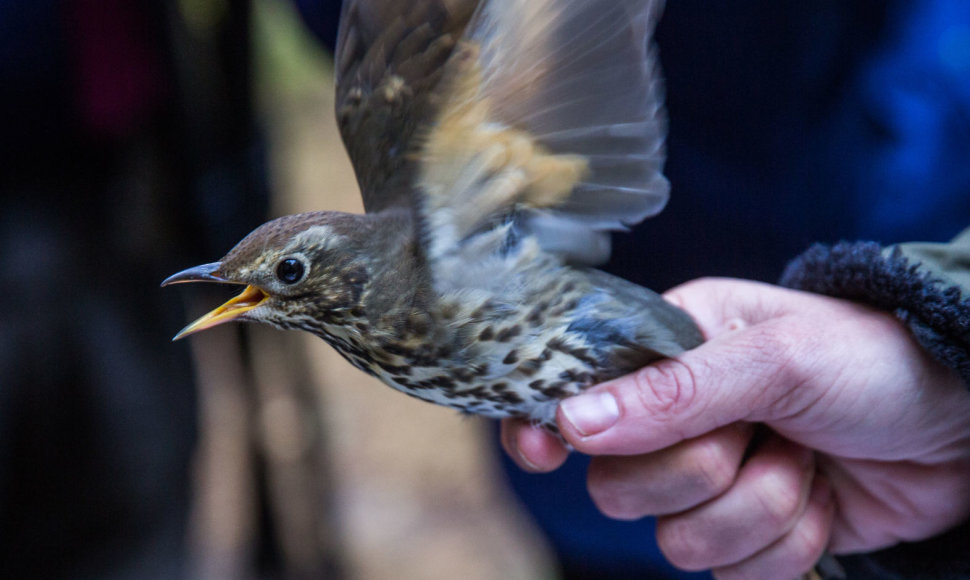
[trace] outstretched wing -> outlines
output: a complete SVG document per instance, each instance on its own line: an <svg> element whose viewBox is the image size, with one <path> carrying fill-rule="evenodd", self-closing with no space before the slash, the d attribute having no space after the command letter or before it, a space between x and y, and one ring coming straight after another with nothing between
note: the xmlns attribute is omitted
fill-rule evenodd
<svg viewBox="0 0 970 580"><path fill-rule="evenodd" d="M622 229L662 210L670 189L662 173L665 127L662 84L650 38L663 1L654 0L483 0L449 57L433 91L436 108L426 129L421 132L415 175L430 259L455 255L473 235L494 230L497 223L514 224L508 232L534 235L545 250L556 252L575 262L595 263L609 256L608 230Z"/></svg>
<svg viewBox="0 0 970 580"><path fill-rule="evenodd" d="M348 0L343 7L335 57L336 79L336 112L340 131L360 184L366 210L372 212L396 205L409 203L415 165L408 160L408 153L415 149L414 136L417 128L430 121L436 109L433 89L438 83L445 65L477 4L475 0Z"/></svg>

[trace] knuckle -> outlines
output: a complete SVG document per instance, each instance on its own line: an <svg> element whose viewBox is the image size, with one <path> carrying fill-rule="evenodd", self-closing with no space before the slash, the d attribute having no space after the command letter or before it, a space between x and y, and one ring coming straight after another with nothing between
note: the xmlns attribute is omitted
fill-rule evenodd
<svg viewBox="0 0 970 580"><path fill-rule="evenodd" d="M790 534L789 549L789 558L794 567L806 570L812 567L822 556L829 542L829 520L823 510L821 512L804 518L795 527Z"/></svg>
<svg viewBox="0 0 970 580"><path fill-rule="evenodd" d="M643 512L630 502L629 496L616 488L607 488L601 488L597 491L590 490L590 495L594 504L602 514L612 519L627 521L631 521L639 519L645 515Z"/></svg>
<svg viewBox="0 0 970 580"><path fill-rule="evenodd" d="M697 488L697 493L709 498L720 494L728 489L735 480L737 469L734 461L729 458L720 441L714 440L700 441L685 458L684 473L693 473Z"/></svg>
<svg viewBox="0 0 970 580"><path fill-rule="evenodd" d="M634 375L638 402L646 412L655 417L676 416L683 410L691 407L697 396L697 378L693 369L679 359L667 359L659 363L643 368Z"/></svg>
<svg viewBox="0 0 970 580"><path fill-rule="evenodd" d="M794 531L792 539L789 545L788 556L788 560L793 569L803 570L807 570L811 569L823 554L825 546L824 538L821 533L817 534L810 532L804 534L800 526Z"/></svg>
<svg viewBox="0 0 970 580"><path fill-rule="evenodd" d="M591 498L599 510L605 515L612 518L623 519L627 514L624 500L615 481L616 475L614 470L609 467L608 462L595 462L590 464L587 474L587 488Z"/></svg>
<svg viewBox="0 0 970 580"><path fill-rule="evenodd" d="M673 518L658 518L656 528L656 538L659 549L674 566L686 570L703 570L710 567L710 562L704 557L711 553L711 548L690 526L684 525L674 516Z"/></svg>
<svg viewBox="0 0 970 580"><path fill-rule="evenodd" d="M760 502L765 519L765 524L771 528L776 529L787 527L800 513L802 506L800 481L793 481L781 473L770 473L760 478L757 483L756 496Z"/></svg>
<svg viewBox="0 0 970 580"><path fill-rule="evenodd" d="M590 464L587 476L587 487L591 498L598 510L608 517L620 520L634 520L647 515L641 500L642 496L635 488L625 481L625 474L622 469L618 469L614 462L608 461L595 461Z"/></svg>

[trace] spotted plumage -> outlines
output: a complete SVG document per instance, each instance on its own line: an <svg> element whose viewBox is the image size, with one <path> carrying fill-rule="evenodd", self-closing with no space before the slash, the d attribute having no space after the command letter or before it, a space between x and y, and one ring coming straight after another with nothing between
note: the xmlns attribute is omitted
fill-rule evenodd
<svg viewBox="0 0 970 580"><path fill-rule="evenodd" d="M278 218L256 229L218 262L183 271L165 282L209 281L246 284L244 293L186 328L179 337L230 320L260 321L280 328L306 330L323 338L352 364L406 394L466 412L488 416L526 418L554 429L557 402L592 385L695 346L702 338L690 318L651 291L592 268L609 255L609 233L662 210L669 190L662 173L664 129L661 85L649 39L660 8L660 0L427 0L411 3L388 0L356 0L345 4L336 59L338 124L360 184L367 214L356 215L325 211Z"/></svg>

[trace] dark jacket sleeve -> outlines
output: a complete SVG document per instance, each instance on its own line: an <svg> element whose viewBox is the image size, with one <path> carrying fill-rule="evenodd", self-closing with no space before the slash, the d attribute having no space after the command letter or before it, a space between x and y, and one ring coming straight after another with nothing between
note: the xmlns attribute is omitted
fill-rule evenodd
<svg viewBox="0 0 970 580"><path fill-rule="evenodd" d="M970 387L970 227L949 243L913 243L887 247L870 242L844 242L832 246L816 245L790 263L780 282L789 287L863 302L892 312L909 327L920 344L941 362L959 372ZM907 543L869 554L837 558L845 570L847 578L910 579L937 579L970 578L970 523L923 542Z"/></svg>
<svg viewBox="0 0 970 580"><path fill-rule="evenodd" d="M833 246L816 245L800 256L787 267L781 282L785 286L859 301L893 312L910 327L920 344L943 363L957 370L970 386L970 228L948 244L912 243L884 248L873 242L840 243Z"/></svg>

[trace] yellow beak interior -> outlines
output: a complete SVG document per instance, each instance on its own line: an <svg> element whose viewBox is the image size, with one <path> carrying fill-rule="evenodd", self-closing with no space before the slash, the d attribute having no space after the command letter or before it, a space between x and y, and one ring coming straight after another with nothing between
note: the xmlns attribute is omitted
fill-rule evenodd
<svg viewBox="0 0 970 580"><path fill-rule="evenodd" d="M242 315L260 305L268 296L265 292L258 288L250 285L244 291L221 306L201 317L181 330L172 340L175 341L197 332L208 329L221 324L235 320Z"/></svg>

